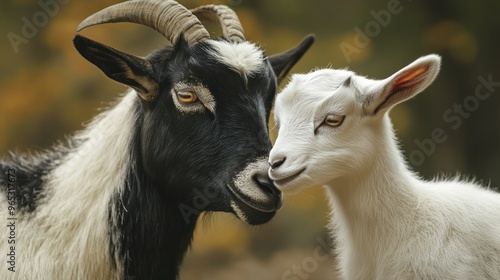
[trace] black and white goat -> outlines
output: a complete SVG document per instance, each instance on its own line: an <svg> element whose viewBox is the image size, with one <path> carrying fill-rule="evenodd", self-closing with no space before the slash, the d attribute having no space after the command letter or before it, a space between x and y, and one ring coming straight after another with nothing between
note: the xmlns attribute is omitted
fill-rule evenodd
<svg viewBox="0 0 500 280"><path fill-rule="evenodd" d="M145 59L130 55L78 35L74 39L75 48L88 60L97 66L111 79L131 87L115 106L100 115L83 131L70 138L67 144L56 146L52 151L36 156L13 156L0 162L0 219L15 218L15 243L11 245L15 253L13 269L0 268L0 279L122 279L130 276L136 279L176 279L178 268L191 241L197 220L202 211L232 212L240 219L250 224L261 224L270 221L282 204L282 196L267 175L267 156L271 148L266 125L279 81L312 45L313 37L308 37L294 49L268 58L260 48L246 40L236 14L225 6L207 5L190 11L174 1L147 0L125 2L107 8L88 18L79 26L79 31L91 25L113 22L135 22L151 27L163 34L174 45L155 51ZM213 20L221 25L224 38L212 39L198 18ZM2 229L0 233L4 257L8 230ZM7 212L9 202L14 208Z"/></svg>

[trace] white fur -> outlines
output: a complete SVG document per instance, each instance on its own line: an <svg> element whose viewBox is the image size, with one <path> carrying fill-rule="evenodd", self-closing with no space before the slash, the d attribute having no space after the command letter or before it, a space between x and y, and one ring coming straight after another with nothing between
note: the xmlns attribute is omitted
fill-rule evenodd
<svg viewBox="0 0 500 280"><path fill-rule="evenodd" d="M321 70L304 75L294 75L290 83L277 98L275 110L276 120L280 127L278 137L270 155L270 164L286 159L280 166L269 170L270 176L283 191L297 191L308 186L323 185L328 193L332 210L331 230L336 242L340 273L343 279L500 279L500 194L486 189L473 182L462 181L458 178L447 180L423 181L409 169L398 146L387 111L395 105L412 97L421 91L433 81L439 70L440 57L429 55L418 60L384 80L371 80L346 70ZM332 127L322 123L328 114L345 115L344 123L338 127ZM305 168L303 172L293 179L296 173ZM345 81L351 76L351 84ZM409 89L405 88L409 84L413 86Z"/></svg>
<svg viewBox="0 0 500 280"><path fill-rule="evenodd" d="M18 215L16 231L16 274L8 271L4 262L0 271L0 279L119 279L123 269L119 263L116 271L112 268L108 237L109 225L108 220L109 202L113 194L120 193L128 164L134 114L131 109L133 102L137 98L137 93L131 91L112 109L104 113L92 122L86 130L79 134L76 138L89 139L77 150L67 155L60 166L47 175L47 191L46 198L31 215ZM7 241L7 231L4 226L0 233L2 243ZM7 217L6 209L0 209L0 219L5 223ZM1 252L5 259L6 250L3 244ZM6 205L5 201L0 201L0 205Z"/></svg>
<svg viewBox="0 0 500 280"><path fill-rule="evenodd" d="M256 205L261 204L269 205L272 202L270 196L261 188L254 185L256 185L254 177L257 174L266 174L268 168L267 157L260 157L252 162L248 163L244 169L237 174L234 179L234 187L238 190L237 192L232 190L231 186L228 185L228 189L242 202L253 208L263 212L272 212L276 209L264 209ZM256 202L251 204L250 201ZM238 211L235 210L239 217ZM256 186L254 187L248 187L250 186ZM241 197L242 194L245 197Z"/></svg>
<svg viewBox="0 0 500 280"><path fill-rule="evenodd" d="M242 42L232 42L211 40L207 42L213 47L215 51L210 51L210 53L215 59L231 68L242 76L246 80L254 74L260 71L263 67L264 55L262 51L254 44L246 41Z"/></svg>
<svg viewBox="0 0 500 280"><path fill-rule="evenodd" d="M246 222L248 222L248 220L247 216L241 209L237 204L237 203L231 200L230 203L230 204L232 208L235 212L238 218L243 221Z"/></svg>

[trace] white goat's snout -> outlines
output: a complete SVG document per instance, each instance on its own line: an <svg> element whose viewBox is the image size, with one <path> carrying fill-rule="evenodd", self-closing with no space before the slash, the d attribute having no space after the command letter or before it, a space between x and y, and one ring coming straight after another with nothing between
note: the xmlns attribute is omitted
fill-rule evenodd
<svg viewBox="0 0 500 280"><path fill-rule="evenodd" d="M296 181L305 170L305 167L298 167L293 164L293 160L287 158L284 153L274 153L272 151L268 162L270 167L268 171L268 175L274 182L277 187L283 191L291 191L286 188L292 181Z"/></svg>
<svg viewBox="0 0 500 280"><path fill-rule="evenodd" d="M276 157L276 159L272 160L270 159L268 163L269 163L271 170L274 170L281 166L285 161L286 160L286 156L278 156L280 157Z"/></svg>
<svg viewBox="0 0 500 280"><path fill-rule="evenodd" d="M285 161L287 160L287 156L286 155L282 150L272 149L270 153L268 163L270 167L269 170L269 174L272 179L272 174L276 174L280 168L281 169L286 168Z"/></svg>
<svg viewBox="0 0 500 280"><path fill-rule="evenodd" d="M282 168L285 162L287 157L283 153L279 152L274 152L274 150L271 150L268 163L270 167L269 168L268 173L269 177L273 180L275 180L277 176L276 176Z"/></svg>

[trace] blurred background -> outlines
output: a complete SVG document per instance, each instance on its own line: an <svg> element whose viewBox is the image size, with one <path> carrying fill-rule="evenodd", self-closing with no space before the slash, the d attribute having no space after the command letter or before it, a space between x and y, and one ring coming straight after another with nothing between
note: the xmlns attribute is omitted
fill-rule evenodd
<svg viewBox="0 0 500 280"><path fill-rule="evenodd" d="M466 174L494 187L500 187L500 39L500 0L465 1L357 0L344 1L322 0L179 0L188 8L211 3L228 5L237 12L246 31L247 39L259 43L270 55L292 47L309 33L316 33L316 43L291 72L307 72L319 67L346 68L373 78L385 78L423 54L436 53L443 57L442 70L434 84L412 101L400 105L390 113L402 147L412 168L427 179L440 175ZM120 93L126 91L124 87L106 78L100 71L77 54L71 42L79 22L96 11L121 1L113 0L3 0L0 4L0 84L0 152L38 150L50 147L54 142L79 129ZM319 186L286 198L285 206L270 224L258 227L246 226L231 215L217 213L201 220L192 247L182 267L181 280L270 279L328 279L334 257L325 259L326 243L332 244L324 227L328 221L327 199ZM167 43L161 36L145 27L131 24L113 24L88 29L83 34L119 49L142 57ZM445 135L437 142L431 139L436 130Z"/></svg>

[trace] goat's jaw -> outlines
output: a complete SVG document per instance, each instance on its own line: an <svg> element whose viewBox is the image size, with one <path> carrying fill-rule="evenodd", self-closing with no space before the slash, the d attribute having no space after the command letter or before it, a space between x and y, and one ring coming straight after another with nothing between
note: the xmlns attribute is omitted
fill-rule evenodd
<svg viewBox="0 0 500 280"><path fill-rule="evenodd" d="M244 170L238 173L232 183L226 186L234 198L230 203L232 209L239 219L251 224L257 224L266 222L271 219L274 215L283 205L283 198L280 191L273 185L271 180L268 178L270 185L262 185L255 177L263 174L267 177L267 158L260 158L255 161L247 165Z"/></svg>
<svg viewBox="0 0 500 280"><path fill-rule="evenodd" d="M302 167L304 168L300 168L293 171L285 172L277 172L271 168L269 170L269 175L272 180L273 180L275 184L280 190L288 192L289 190L294 189L293 186L297 185L296 183L300 181L301 177L306 169L306 167Z"/></svg>
<svg viewBox="0 0 500 280"><path fill-rule="evenodd" d="M269 174L269 178L271 178L278 189L285 193L290 194L294 194L300 191L305 187L309 186L307 181L308 176L306 170L306 166L300 167L284 166L275 169L271 167L268 172Z"/></svg>

